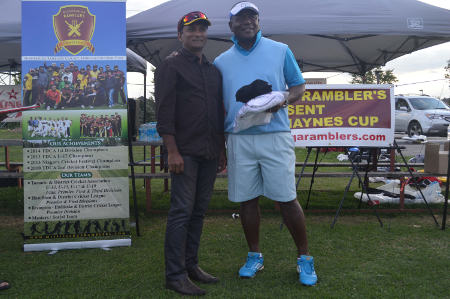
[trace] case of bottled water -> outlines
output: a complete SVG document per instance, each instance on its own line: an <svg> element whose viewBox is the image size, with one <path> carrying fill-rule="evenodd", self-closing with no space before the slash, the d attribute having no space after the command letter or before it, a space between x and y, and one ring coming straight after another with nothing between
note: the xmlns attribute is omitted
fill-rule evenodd
<svg viewBox="0 0 450 299"><path fill-rule="evenodd" d="M139 128L139 141L152 142L157 142L161 140L161 138L158 133L156 127L156 122L150 122L148 123L142 124Z"/></svg>

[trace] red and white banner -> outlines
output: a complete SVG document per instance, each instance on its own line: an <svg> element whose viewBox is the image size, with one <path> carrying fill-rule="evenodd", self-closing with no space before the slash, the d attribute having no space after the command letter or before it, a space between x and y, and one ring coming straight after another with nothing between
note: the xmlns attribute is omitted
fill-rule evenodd
<svg viewBox="0 0 450 299"><path fill-rule="evenodd" d="M21 85L14 86L16 85L0 85L0 110L6 109L17 108L22 107L22 100ZM4 122L21 122L21 112L18 112L11 115L12 117L5 118Z"/></svg>
<svg viewBox="0 0 450 299"><path fill-rule="evenodd" d="M297 147L326 147L349 146L374 147L385 147L394 143L394 124L395 118L393 85L306 85L306 90L301 100L295 104L288 106L291 132Z"/></svg>

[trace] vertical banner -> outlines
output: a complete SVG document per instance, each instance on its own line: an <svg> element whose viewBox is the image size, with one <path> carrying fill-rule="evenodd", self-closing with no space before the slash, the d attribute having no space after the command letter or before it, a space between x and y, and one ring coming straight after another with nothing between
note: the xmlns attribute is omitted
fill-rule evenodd
<svg viewBox="0 0 450 299"><path fill-rule="evenodd" d="M39 109L23 113L22 122L24 174L24 221L25 251L120 246L131 245L129 223L129 206L126 91L126 32L125 1L50 1L22 0L22 39L23 105L40 105Z"/></svg>

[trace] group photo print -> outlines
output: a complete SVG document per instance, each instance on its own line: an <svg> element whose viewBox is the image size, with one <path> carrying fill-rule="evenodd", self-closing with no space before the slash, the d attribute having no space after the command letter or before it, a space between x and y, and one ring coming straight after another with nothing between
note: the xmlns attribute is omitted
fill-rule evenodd
<svg viewBox="0 0 450 299"><path fill-rule="evenodd" d="M125 62L121 61L94 61L90 62L74 61L48 61L40 62L26 61L27 71L23 73L23 106L27 106L39 104L41 109L50 110L75 109L87 109L116 108L125 107L127 102L126 93L126 69Z"/></svg>
<svg viewBox="0 0 450 299"><path fill-rule="evenodd" d="M25 112L24 116L27 121L24 121L22 127L23 136L26 141L48 140L95 139L104 139L105 141L117 138L121 140L127 136L126 111L121 109L95 110L83 112L83 110L53 111L55 110L47 111L38 110Z"/></svg>

